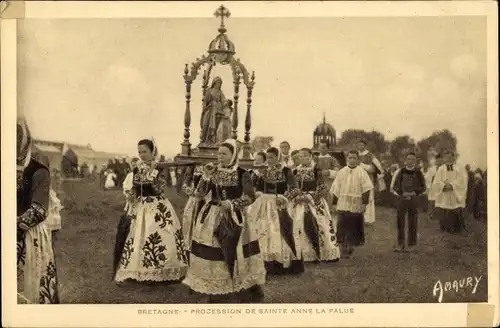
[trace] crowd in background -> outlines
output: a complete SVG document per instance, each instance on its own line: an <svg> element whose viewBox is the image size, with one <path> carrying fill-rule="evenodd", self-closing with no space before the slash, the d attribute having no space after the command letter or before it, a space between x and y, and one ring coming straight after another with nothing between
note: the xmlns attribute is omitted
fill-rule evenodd
<svg viewBox="0 0 500 328"><path fill-rule="evenodd" d="M86 163L75 167L75 177L77 177L99 181L101 188L106 189L121 188L126 176L134 169L131 165L135 158L124 158L120 159L116 158L110 160L100 168L95 165L89 165ZM467 173L468 183L466 210L476 219L485 218L487 200L487 172L477 168L473 171L470 165L466 165L465 168ZM392 208L396 206L396 197L391 192L388 187L384 190L376 191L375 198L376 205L388 208ZM383 182L385 186L389 186L393 176L400 166L386 160L381 163L384 169ZM182 181L183 168L176 169L172 168L167 176L167 183L168 187L176 186L176 181ZM422 212L430 214L430 205L426 194L420 197L420 208ZM428 174L430 166L419 159L417 166L424 174ZM313 152L313 160L317 161L319 157L319 152ZM292 159L296 156L298 152L291 151ZM162 155L159 161L165 161L165 157ZM434 165L439 166L439 158ZM62 195L62 191L58 191L58 195ZM58 174L60 179L61 173L53 173ZM259 157L257 153L254 157ZM53 172L58 171L55 168Z"/></svg>
<svg viewBox="0 0 500 328"><path fill-rule="evenodd" d="M464 166L467 174L467 189L466 212L477 219L486 219L487 205L487 171L479 168L474 169L474 171L469 164ZM392 179L397 170L400 169L400 165L388 160L381 161L381 162L384 170L383 177L379 177L383 180L383 185L388 186L382 190L378 190L375 194L375 202L377 206L389 208L396 208L397 197L391 192L389 187ZM424 163L422 159L417 159L417 167L425 175L432 179L432 167L434 167L434 175L436 169L442 164L439 156L437 156L432 166L430 163ZM429 203L427 193L420 196L420 210L431 215L432 204ZM292 160L297 162L298 150L291 151ZM313 159L316 163L320 157L320 152L313 152Z"/></svg>
<svg viewBox="0 0 500 328"><path fill-rule="evenodd" d="M100 168L95 165L90 165L84 163L75 167L74 177L88 179L99 182L101 188L106 189L122 188L125 179L128 173L132 172L133 168L131 163L138 158L116 158L110 160ZM473 170L470 165L466 165L465 169L467 173L467 191L466 212L477 219L485 219L487 208L487 172L478 168ZM389 208L396 208L397 197L392 193L388 187L383 190L378 190L375 194L375 202L377 206ZM395 173L400 167L399 165L387 160L381 161L384 171L382 179L385 186L389 186ZM172 168L167 176L167 187L176 186L178 180L182 183L182 177L184 172L183 168ZM53 188L57 194L62 203L64 199L64 192L61 186L61 172L55 168L51 170L55 187ZM428 214L432 218L432 206L426 194L420 196L419 206L421 211ZM428 164L419 159L417 166L425 175L429 175L433 168ZM317 162L320 154L317 152L313 152L313 160ZM292 162L297 155L298 151L292 151L291 156ZM440 165L439 158L436 158L435 167ZM165 161L165 156L161 155L159 161ZM253 156L259 158L258 153Z"/></svg>
<svg viewBox="0 0 500 328"><path fill-rule="evenodd" d="M466 165L465 170L467 174L467 187L466 212L470 214L477 219L486 219L487 203L487 172L482 170L479 168L472 170L470 165ZM396 207L397 198L388 188L377 193L375 200L377 205L388 208L392 208ZM398 164L391 164L386 161L381 163L384 167L385 171L383 179L386 186L389 186L394 175L399 168L400 168ZM420 196L420 200L419 205L422 212L427 213L432 217L432 204L428 201L427 193ZM425 166L420 160L418 167L428 178L433 179L428 174L432 174L432 168L429 166ZM441 165L439 156L436 160L435 167L439 167Z"/></svg>

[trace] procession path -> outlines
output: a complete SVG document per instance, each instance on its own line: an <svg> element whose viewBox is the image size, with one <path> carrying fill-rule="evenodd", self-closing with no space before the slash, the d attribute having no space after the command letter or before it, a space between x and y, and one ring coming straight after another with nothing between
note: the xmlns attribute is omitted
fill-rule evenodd
<svg viewBox="0 0 500 328"><path fill-rule="evenodd" d="M430 221L425 214L419 214L420 244L417 252L404 254L392 252L396 234L394 209L377 208L377 222L366 229L366 243L364 247L357 249L354 258L335 263L307 264L305 273L298 276L271 277L265 287L265 303L364 303L437 302L432 291L438 279L442 282L483 275L474 294L471 288L443 293L443 302L462 302L487 301L486 227L484 223L469 219L468 226L469 232L462 236L448 236L439 232L436 222ZM120 190L106 191L100 190L97 183L85 181L64 181L65 194L63 217L63 227L54 243L57 258L61 303L155 303L202 303L202 299L188 293L184 285L151 285L135 284L119 287L111 280L112 256L116 226L124 207L124 199ZM181 211L184 199L169 188L167 195L178 211Z"/></svg>

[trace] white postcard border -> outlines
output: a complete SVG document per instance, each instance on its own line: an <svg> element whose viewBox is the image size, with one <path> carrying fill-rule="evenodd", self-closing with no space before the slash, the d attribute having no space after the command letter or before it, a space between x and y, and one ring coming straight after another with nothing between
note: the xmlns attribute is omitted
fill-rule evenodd
<svg viewBox="0 0 500 328"><path fill-rule="evenodd" d="M366 326L391 327L406 326L465 327L467 323L468 305L464 303L448 304L317 304L203 305L58 305L52 306L30 305L17 305L15 282L14 254L15 236L3 232L15 230L15 221L4 218L14 217L15 200L12 192L14 184L14 167L12 159L15 155L14 140L14 122L17 105L17 23L15 19L1 19L2 56L1 79L2 103L1 117L2 149L2 168L1 173L2 189L2 290L3 324L10 327L56 327L77 326L100 327L130 327L147 326L151 327L176 326L197 327L201 326L220 327L240 326L245 327L275 326L280 327L319 326ZM495 3L482 1L461 1L457 2L364 2L220 2L231 8L233 17L307 17L350 16L364 17L373 16L422 16L475 15L488 16L488 180L498 182L498 43L497 26L498 22ZM210 2L89 2L25 2L24 17L17 18L142 18L175 17L211 17L216 3ZM495 322L498 322L498 297L499 281L493 277L499 277L498 246L498 204L491 201L499 198L498 184L488 183L488 207L488 304L495 304ZM292 308L312 310L312 315L268 315L248 314L254 309L288 309L289 314ZM240 309L242 314L201 314L202 309L209 312L211 308L229 311ZM156 309L161 314L153 314ZM327 314L321 313L324 308ZM138 313L147 310L144 314Z"/></svg>

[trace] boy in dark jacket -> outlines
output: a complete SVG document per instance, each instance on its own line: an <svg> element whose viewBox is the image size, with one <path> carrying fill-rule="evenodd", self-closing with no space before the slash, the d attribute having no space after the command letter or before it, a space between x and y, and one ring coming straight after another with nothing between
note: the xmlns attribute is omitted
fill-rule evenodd
<svg viewBox="0 0 500 328"><path fill-rule="evenodd" d="M394 176L391 185L391 191L398 197L397 214L398 245L394 251L401 251L410 250L417 244L418 212L418 197L426 191L426 185L424 175L416 166L416 157L415 153L411 152L406 155L405 162L405 167L397 171ZM407 244L405 239L406 231L406 214L408 214L408 237Z"/></svg>

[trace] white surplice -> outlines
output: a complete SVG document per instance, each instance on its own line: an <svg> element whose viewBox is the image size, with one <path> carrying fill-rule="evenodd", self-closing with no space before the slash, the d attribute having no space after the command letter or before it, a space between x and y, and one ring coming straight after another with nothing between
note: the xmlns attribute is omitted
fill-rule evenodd
<svg viewBox="0 0 500 328"><path fill-rule="evenodd" d="M339 170L330 190L330 194L335 195L338 199L337 206L337 210L342 211L347 211L353 213L361 213L360 208L362 204L362 194L368 191L372 191L374 187L372 182L369 176L365 170L359 166L352 168L346 166Z"/></svg>
<svg viewBox="0 0 500 328"><path fill-rule="evenodd" d="M435 205L437 208L448 209L450 210L460 208L465 208L466 203L467 185L467 176L465 170L462 170L455 165L453 165L453 170L448 170L446 165L441 165L437 170L432 186L430 195L435 201ZM443 189L447 181L454 188L449 191L444 191Z"/></svg>

